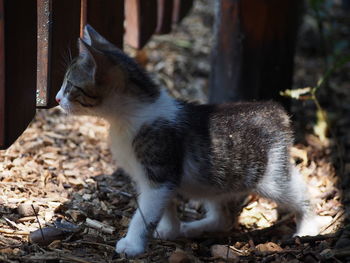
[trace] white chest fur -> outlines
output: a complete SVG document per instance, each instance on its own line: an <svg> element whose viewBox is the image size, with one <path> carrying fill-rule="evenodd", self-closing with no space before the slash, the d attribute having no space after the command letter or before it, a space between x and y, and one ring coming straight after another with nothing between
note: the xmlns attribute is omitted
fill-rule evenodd
<svg viewBox="0 0 350 263"><path fill-rule="evenodd" d="M145 172L143 166L138 160L134 151L132 143L140 128L145 124L149 124L159 118L175 121L179 107L177 103L165 92L163 91L160 96L155 102L141 106L139 105L129 111L130 117L124 116L124 126L121 122L111 119L109 120L110 124L110 129L109 133L111 149L113 156L116 161L118 166L122 168L129 174L139 187L142 187L148 181L145 177Z"/></svg>
<svg viewBox="0 0 350 263"><path fill-rule="evenodd" d="M132 146L132 142L134 135L127 131L120 131L118 128L111 125L110 130L109 136L112 154L117 163L118 167L123 168L132 179L138 184L144 181L144 172L143 168L141 164L137 159L134 151Z"/></svg>

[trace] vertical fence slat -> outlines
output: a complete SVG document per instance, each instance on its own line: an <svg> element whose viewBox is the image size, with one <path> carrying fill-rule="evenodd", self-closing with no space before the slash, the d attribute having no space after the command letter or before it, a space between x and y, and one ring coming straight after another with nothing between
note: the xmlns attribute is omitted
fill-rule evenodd
<svg viewBox="0 0 350 263"><path fill-rule="evenodd" d="M48 92L47 88L48 84L48 56L49 34L50 12L50 0L37 0L37 11L38 27L37 32L38 30L37 37L37 98L36 105L39 107L44 107L47 105L48 97Z"/></svg>
<svg viewBox="0 0 350 263"><path fill-rule="evenodd" d="M64 56L68 56L70 55L73 57L77 55L77 42L80 32L80 0L51 0L51 15L50 42L49 53L50 63L49 68L50 72L49 87L49 96L48 105L51 106L57 105L55 99L56 94L61 86L66 68L65 65Z"/></svg>
<svg viewBox="0 0 350 263"><path fill-rule="evenodd" d="M1 15L1 19L3 24L2 35L0 47L1 51L5 58L1 62L4 75L2 79L1 91L3 96L2 110L0 127L2 130L2 139L0 147L5 148L11 145L20 135L26 128L35 115L36 99L36 80L37 22L37 1L2 0L3 8Z"/></svg>
<svg viewBox="0 0 350 263"><path fill-rule="evenodd" d="M77 41L80 31L80 18L81 0L40 0L42 6L41 9L44 10L49 6L48 16L42 16L38 17L44 22L39 25L38 33L42 31L45 38L40 39L43 43L38 44L48 50L46 52L40 51L39 72L41 72L38 78L38 86L47 86L47 100L46 105L41 105L46 108L49 108L57 105L55 97L62 83L67 64L71 57L77 56ZM47 74L44 74L45 70L47 70Z"/></svg>
<svg viewBox="0 0 350 263"><path fill-rule="evenodd" d="M157 23L157 0L126 0L125 3L125 10L126 30L125 39L128 44L135 48L142 48L147 42L154 33L156 29Z"/></svg>
<svg viewBox="0 0 350 263"><path fill-rule="evenodd" d="M91 25L97 31L103 36L111 42L120 48L122 48L123 44L124 26L124 0L106 0L102 1L90 0L82 0L82 24L84 25L87 23Z"/></svg>
<svg viewBox="0 0 350 263"><path fill-rule="evenodd" d="M180 23L182 19L186 16L192 7L193 5L193 0L174 0L174 7L172 17L173 23Z"/></svg>
<svg viewBox="0 0 350 263"><path fill-rule="evenodd" d="M258 0L221 0L216 13L215 34L215 42L212 56L212 70L210 80L210 102L215 103L228 101L251 100L264 100L273 99L279 101L288 108L289 99L282 98L279 94L280 90L290 88L292 83L293 61L296 39L298 20L301 14L302 0L287 0L283 1L277 0L264 1Z"/></svg>
<svg viewBox="0 0 350 263"><path fill-rule="evenodd" d="M4 29L4 5L3 1L5 0L0 0L0 148L5 145L5 57L4 34L5 36Z"/></svg>
<svg viewBox="0 0 350 263"><path fill-rule="evenodd" d="M157 23L156 34L167 34L171 32L172 26L172 17L174 4L173 0L158 0L158 18Z"/></svg>

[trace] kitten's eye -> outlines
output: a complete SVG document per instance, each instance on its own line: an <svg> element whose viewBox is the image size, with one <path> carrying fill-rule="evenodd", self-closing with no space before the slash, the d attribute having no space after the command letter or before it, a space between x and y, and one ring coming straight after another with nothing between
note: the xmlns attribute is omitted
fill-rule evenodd
<svg viewBox="0 0 350 263"><path fill-rule="evenodd" d="M71 82L72 81L67 80L67 84L69 84L70 88L70 89L75 88L82 89L82 88L75 85Z"/></svg>
<svg viewBox="0 0 350 263"><path fill-rule="evenodd" d="M71 87L70 89L74 88L78 90L85 96L92 99L98 99L98 97L93 95L92 95L84 89L80 87L75 85L69 81L66 82L69 83Z"/></svg>
<svg viewBox="0 0 350 263"><path fill-rule="evenodd" d="M74 86L71 82L67 81L66 84L64 91L64 94L66 94L70 92Z"/></svg>

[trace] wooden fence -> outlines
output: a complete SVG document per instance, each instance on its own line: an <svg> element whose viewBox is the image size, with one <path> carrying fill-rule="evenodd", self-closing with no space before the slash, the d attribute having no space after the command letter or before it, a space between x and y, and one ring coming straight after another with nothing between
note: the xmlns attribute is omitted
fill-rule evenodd
<svg viewBox="0 0 350 263"><path fill-rule="evenodd" d="M136 48L142 48L153 34L165 34L170 32L173 24L181 21L193 4L193 0L35 0L0 0L0 148L6 148L12 144L26 128L35 115L36 108L49 108L56 105L54 98L61 85L65 70L64 63L64 56L75 56L77 52L77 39L81 33L83 27L87 22L113 43L122 48L124 39L130 45Z"/></svg>

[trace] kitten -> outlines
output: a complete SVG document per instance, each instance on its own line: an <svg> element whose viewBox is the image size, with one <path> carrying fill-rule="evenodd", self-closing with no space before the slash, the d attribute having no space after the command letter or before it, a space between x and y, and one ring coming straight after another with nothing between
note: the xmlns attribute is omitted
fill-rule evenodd
<svg viewBox="0 0 350 263"><path fill-rule="evenodd" d="M62 108L70 114L101 116L110 123L111 150L118 163L132 178L136 183L139 196L139 207L132 219L126 236L117 242L116 251L131 256L136 256L144 252L149 238L154 233L162 239L173 239L179 236L192 237L200 235L204 232L228 230L232 223L228 217L223 214L223 206L227 203L250 193L256 193L286 206L296 214L297 226L296 235L314 235L319 232L302 177L290 163L289 151L293 141L289 118L281 107L272 102L236 103L220 105L199 105L188 103L171 98L165 91L159 89L145 72L130 58L96 32L91 26L86 25L83 39L79 39L79 55L71 64L66 72L63 84L56 98ZM206 218L191 222L180 222L176 215L176 209L172 200L178 194L203 201L206 211Z"/></svg>

